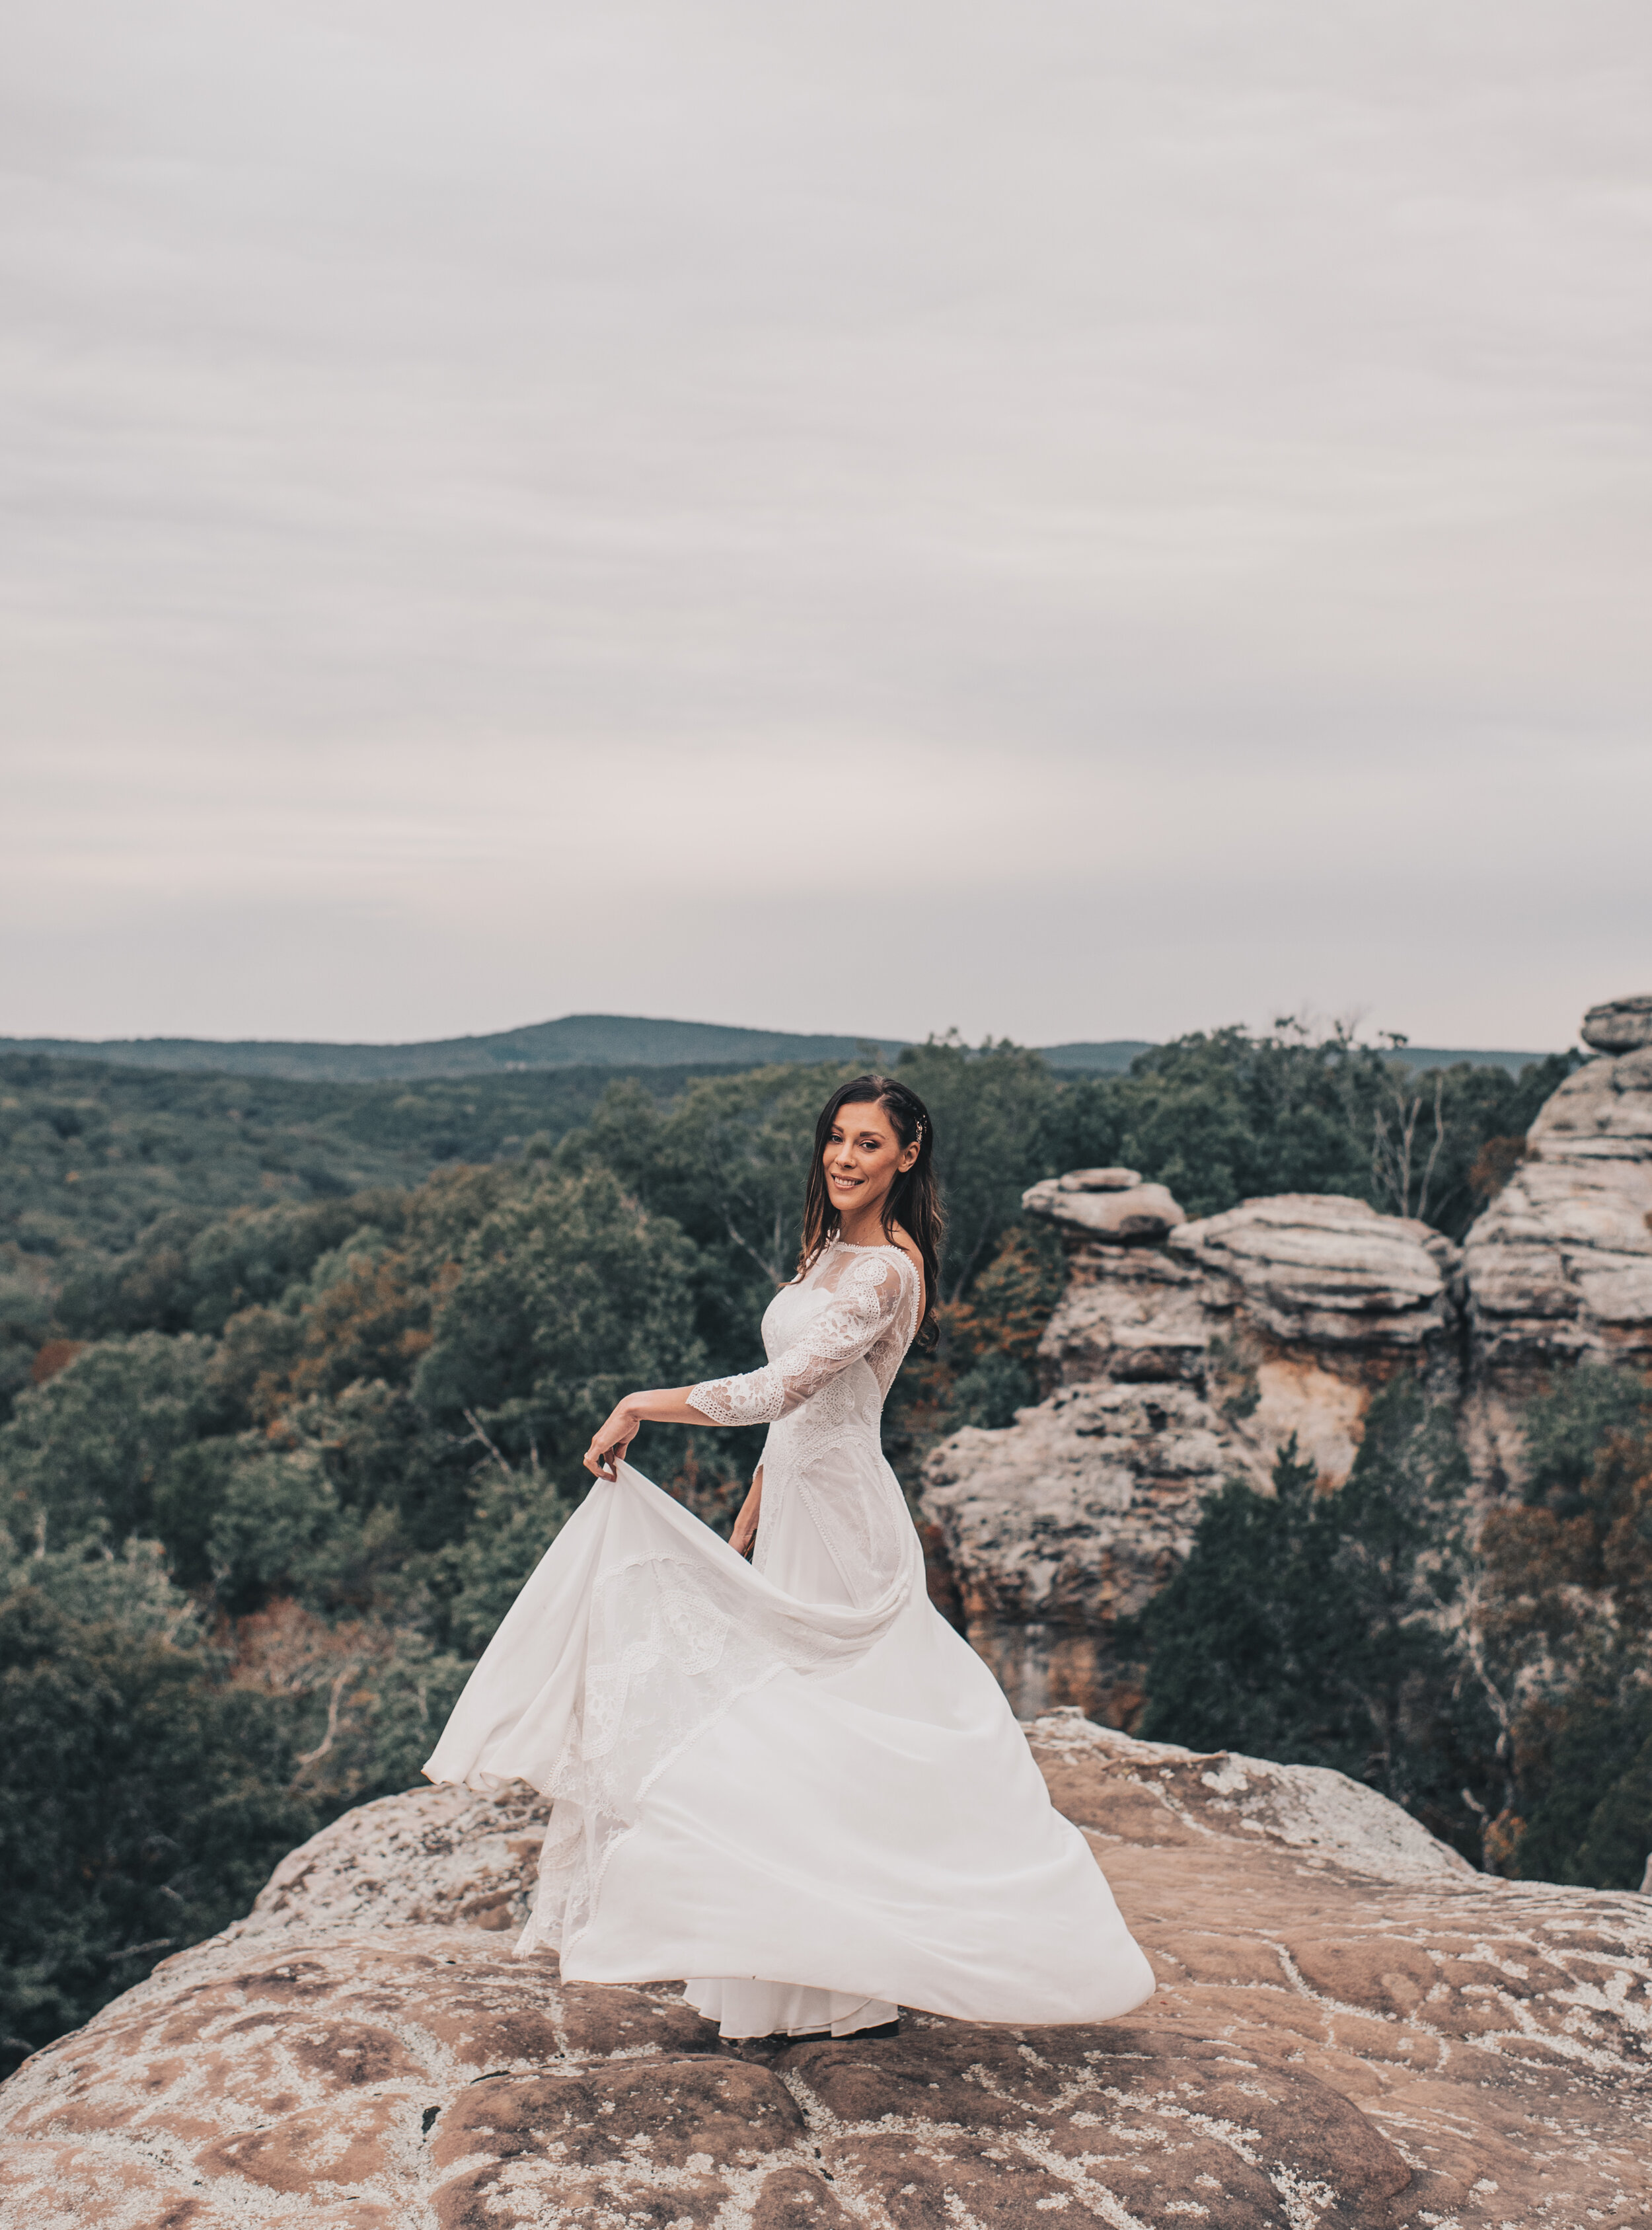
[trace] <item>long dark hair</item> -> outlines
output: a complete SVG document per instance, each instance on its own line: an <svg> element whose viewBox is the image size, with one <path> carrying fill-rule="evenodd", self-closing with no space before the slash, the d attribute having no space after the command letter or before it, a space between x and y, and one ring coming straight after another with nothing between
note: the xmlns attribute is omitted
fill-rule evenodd
<svg viewBox="0 0 1652 2230"><path fill-rule="evenodd" d="M893 1243L893 1229L898 1221L916 1244L923 1261L925 1310L912 1344L923 1350L934 1345L938 1331L935 1311L940 1254L944 1235L944 1216L934 1170L934 1126L926 1106L914 1092L897 1079L866 1073L839 1086L825 1105L816 1124L813 1156L807 1179L798 1275L805 1273L839 1228L839 1214L828 1197L824 1174L824 1157L840 1110L847 1105L876 1103L885 1109L903 1150L917 1142L917 1157L910 1169L896 1175L884 1202L881 1220L885 1236Z"/></svg>

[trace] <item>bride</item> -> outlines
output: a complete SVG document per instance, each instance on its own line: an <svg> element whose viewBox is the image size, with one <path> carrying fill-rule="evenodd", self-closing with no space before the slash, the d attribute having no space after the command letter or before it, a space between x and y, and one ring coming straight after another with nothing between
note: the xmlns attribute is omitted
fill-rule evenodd
<svg viewBox="0 0 1652 2230"><path fill-rule="evenodd" d="M1020 1730L987 1668L927 1600L921 1546L878 1440L882 1405L909 1346L933 1331L941 1223L928 1111L899 1080L866 1075L834 1091L818 1122L799 1270L766 1311L764 1368L688 1388L629 1394L597 1432L584 1461L598 1482L550 1546L477 1666L424 1772L485 1793L522 1779L553 1800L534 1907L517 1950L556 1947L566 1978L609 1984L686 1976L686 1998L728 2038L890 2031L902 2005L969 2020L1017 2024L1098 2021L1140 2006L1154 1985L1083 1836L1054 1810ZM624 1460L646 1421L707 1427L769 1424L762 1457L729 1544Z"/></svg>

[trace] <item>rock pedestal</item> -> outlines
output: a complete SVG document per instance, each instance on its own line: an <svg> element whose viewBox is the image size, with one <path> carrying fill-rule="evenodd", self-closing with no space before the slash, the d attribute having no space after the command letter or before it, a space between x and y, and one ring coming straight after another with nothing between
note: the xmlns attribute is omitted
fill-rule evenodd
<svg viewBox="0 0 1652 2230"><path fill-rule="evenodd" d="M1652 1045L1652 994L1642 994L1603 1002L1589 1009L1579 1032L1585 1042L1599 1052L1622 1055Z"/></svg>

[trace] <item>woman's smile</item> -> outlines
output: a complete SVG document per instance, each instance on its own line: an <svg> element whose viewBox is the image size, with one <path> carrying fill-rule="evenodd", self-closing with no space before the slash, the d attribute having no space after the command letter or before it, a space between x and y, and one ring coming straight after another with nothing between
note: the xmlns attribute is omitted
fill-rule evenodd
<svg viewBox="0 0 1652 2230"><path fill-rule="evenodd" d="M854 1245L876 1244L889 1239L881 1220L892 1183L917 1160L918 1144L903 1145L898 1131L882 1100L849 1103L843 1117L830 1125L827 1136L820 1144L820 1165L827 1202L836 1208L839 1237Z"/></svg>

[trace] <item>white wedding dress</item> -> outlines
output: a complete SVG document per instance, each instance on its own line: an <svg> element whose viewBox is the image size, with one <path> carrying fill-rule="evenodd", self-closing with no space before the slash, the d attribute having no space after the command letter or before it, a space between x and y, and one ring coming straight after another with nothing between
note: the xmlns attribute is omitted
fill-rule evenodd
<svg viewBox="0 0 1652 2230"><path fill-rule="evenodd" d="M761 1523L752 1563L628 1465L592 1489L531 1576L475 1669L424 1772L487 1793L521 1779L554 1800L532 1915L517 1950L556 1947L567 1978L607 1983L687 1977L688 1999L728 2036L853 2030L892 2020L900 2004L966 2019L1015 2023L1095 2021L1130 2011L1152 1994L1154 1979L1082 1834L1054 1810L1024 1737L991 1673L927 1600L921 1546L878 1439L883 1402L918 1324L922 1281L901 1249L834 1241L765 1312L765 1368L694 1388L692 1404L721 1425L767 1422Z"/></svg>

